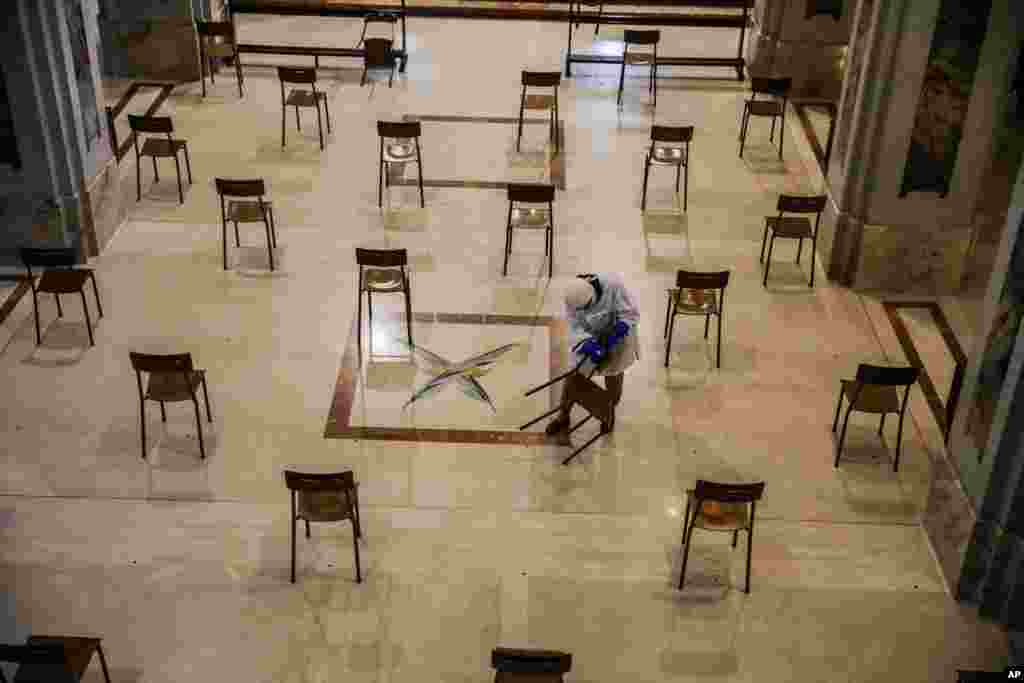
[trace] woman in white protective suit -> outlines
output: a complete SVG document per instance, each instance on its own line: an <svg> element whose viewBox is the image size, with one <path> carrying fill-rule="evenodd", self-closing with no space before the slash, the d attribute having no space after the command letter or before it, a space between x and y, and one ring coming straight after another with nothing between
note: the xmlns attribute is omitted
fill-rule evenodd
<svg viewBox="0 0 1024 683"><path fill-rule="evenodd" d="M583 274L574 279L565 292L565 315L569 322L570 343L575 355L574 364L586 361L580 370L589 375L589 368L597 365L595 374L603 376L605 387L611 394L613 407L619 403L623 389L623 372L639 358L639 344L637 340L637 327L639 319L639 309L632 294L626 289L620 276L613 274ZM564 404L559 416L548 425L546 433L553 436L569 427L571 406ZM608 429L614 429L614 418Z"/></svg>

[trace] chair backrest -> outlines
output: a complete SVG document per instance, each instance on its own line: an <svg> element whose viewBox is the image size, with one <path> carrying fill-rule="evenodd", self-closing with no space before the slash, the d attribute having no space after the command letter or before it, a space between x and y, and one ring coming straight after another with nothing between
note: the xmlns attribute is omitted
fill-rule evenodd
<svg viewBox="0 0 1024 683"><path fill-rule="evenodd" d="M170 116L151 116L135 115L129 114L128 117L130 129L136 133L159 134L169 134L173 132L173 123Z"/></svg>
<svg viewBox="0 0 1024 683"><path fill-rule="evenodd" d="M57 683L75 683L76 679L69 667L64 647L61 643L48 642L17 645L0 644L0 661L19 665L17 680L36 680Z"/></svg>
<svg viewBox="0 0 1024 683"><path fill-rule="evenodd" d="M215 178L215 183L218 194L222 196L243 197L263 197L266 193L264 179L233 179Z"/></svg>
<svg viewBox="0 0 1024 683"><path fill-rule="evenodd" d="M340 492L354 491L356 487L353 471L346 471L334 473L306 473L290 470L285 470L284 475L287 488L292 491L317 492L327 492L331 491Z"/></svg>
<svg viewBox="0 0 1024 683"><path fill-rule="evenodd" d="M33 266L44 268L69 268L78 264L78 251L73 248L40 248L24 247L19 250L22 261L31 275Z"/></svg>
<svg viewBox="0 0 1024 683"><path fill-rule="evenodd" d="M771 95L787 99L792 86L792 77L786 77L771 78L767 77L751 77L751 91L755 94L764 94Z"/></svg>
<svg viewBox="0 0 1024 683"><path fill-rule="evenodd" d="M197 21L197 32L201 37L206 38L214 37L218 36L227 38L233 44L235 37L234 25L229 21Z"/></svg>
<svg viewBox="0 0 1024 683"><path fill-rule="evenodd" d="M856 379L857 383L890 386L911 386L917 381L920 372L917 367L909 366L897 367L879 366L863 363L858 365Z"/></svg>
<svg viewBox="0 0 1024 683"><path fill-rule="evenodd" d="M378 66L394 66L395 61L395 57L392 51L393 40L385 38L368 38L364 41L365 49L365 61L366 65L371 67Z"/></svg>
<svg viewBox="0 0 1024 683"><path fill-rule="evenodd" d="M374 11L364 15L364 23L378 22L394 24L398 21L399 17L398 13L386 11Z"/></svg>
<svg viewBox="0 0 1024 683"><path fill-rule="evenodd" d="M509 183L507 192L509 201L529 203L549 203L553 201L555 193L555 189L554 185L528 184Z"/></svg>
<svg viewBox="0 0 1024 683"><path fill-rule="evenodd" d="M651 131L651 138L652 142L682 142L689 143L692 139L694 130L694 126L669 126L653 125Z"/></svg>
<svg viewBox="0 0 1024 683"><path fill-rule="evenodd" d="M149 354L130 352L130 358L133 369L138 373L143 372L161 374L180 372L187 373L193 371L193 361L190 353L176 354Z"/></svg>
<svg viewBox="0 0 1024 683"><path fill-rule="evenodd" d="M746 484L735 484L719 483L697 479L694 491L694 496L698 501L709 500L724 503L752 503L761 499L765 486L765 482Z"/></svg>
<svg viewBox="0 0 1024 683"><path fill-rule="evenodd" d="M827 201L827 196L823 195L813 196L805 196L780 194L777 204L777 210L781 213L819 213L823 211Z"/></svg>
<svg viewBox="0 0 1024 683"><path fill-rule="evenodd" d="M523 649L495 648L492 652L492 668L501 673L543 674L547 673L559 676L570 671L572 664L572 654L563 652L534 649Z"/></svg>
<svg viewBox="0 0 1024 683"><path fill-rule="evenodd" d="M385 250L356 248L356 256L357 264L361 267L365 266L385 268L405 267L408 262L407 249Z"/></svg>
<svg viewBox="0 0 1024 683"><path fill-rule="evenodd" d="M560 85L561 73L557 71L551 72L543 72L527 71L525 70L521 72L521 81L523 86L536 87L557 87Z"/></svg>
<svg viewBox="0 0 1024 683"><path fill-rule="evenodd" d="M676 286L681 289L725 289L729 281L730 271L706 272L697 272L682 270L677 271Z"/></svg>
<svg viewBox="0 0 1024 683"><path fill-rule="evenodd" d="M421 134L421 123L417 121L391 122L387 121L377 121L377 127L379 136L389 138L418 138Z"/></svg>
<svg viewBox="0 0 1024 683"><path fill-rule="evenodd" d="M660 31L656 30L640 30L626 29L624 32L624 43L627 45L657 45L660 40Z"/></svg>
<svg viewBox="0 0 1024 683"><path fill-rule="evenodd" d="M279 79L283 86L284 83L298 84L306 84L315 85L317 78L316 73L316 69L312 67L282 67L277 67Z"/></svg>

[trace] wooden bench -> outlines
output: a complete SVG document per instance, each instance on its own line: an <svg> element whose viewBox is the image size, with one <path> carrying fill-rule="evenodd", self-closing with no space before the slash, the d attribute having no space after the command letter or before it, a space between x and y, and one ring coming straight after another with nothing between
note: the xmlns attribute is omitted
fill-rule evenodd
<svg viewBox="0 0 1024 683"><path fill-rule="evenodd" d="M239 53L280 55L291 56L311 56L314 60L314 67L319 69L319 58L324 57L357 58L364 59L366 52L364 48L346 48L311 46L293 46L241 43L237 45ZM399 72L405 72L408 57L406 50L392 50L392 54L400 60Z"/></svg>

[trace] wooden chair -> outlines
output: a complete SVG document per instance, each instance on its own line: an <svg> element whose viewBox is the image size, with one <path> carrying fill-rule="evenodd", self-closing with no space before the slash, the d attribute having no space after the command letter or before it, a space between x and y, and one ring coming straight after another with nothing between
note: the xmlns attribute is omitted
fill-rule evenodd
<svg viewBox="0 0 1024 683"><path fill-rule="evenodd" d="M232 21L221 21L217 22L197 21L197 31L199 39L202 92L202 97L206 96L205 72L208 67L211 81L214 85L215 59L231 59L235 67L239 96L243 98L243 79L240 56L238 51L234 27Z"/></svg>
<svg viewBox="0 0 1024 683"><path fill-rule="evenodd" d="M595 23L594 36L598 35L603 9L603 2L599 0L576 0L576 2L570 2L570 9L574 11L577 20L575 26L576 30L579 28L581 15L585 7L590 8L597 6L597 13Z"/></svg>
<svg viewBox="0 0 1024 683"><path fill-rule="evenodd" d="M919 377L919 369L911 366L903 367L890 367L867 364L859 364L855 380L841 380L841 387L832 429L835 434L844 395L849 403L844 420L833 467L838 467L844 443L850 412L855 411L881 415L878 434L882 435L886 415L890 413L898 413L899 417L895 457L892 470L897 473L900 455L903 423L910 390ZM905 389L901 400L898 390L901 386Z"/></svg>
<svg viewBox="0 0 1024 683"><path fill-rule="evenodd" d="M201 384L208 420L212 423L205 370L194 368L191 353L161 355L130 352L131 365L136 372L140 409L142 459L147 459L146 423L145 400L152 400L160 404L162 422L166 422L165 402L191 401L194 407L201 458L206 459L197 392ZM148 373L147 381L144 389L142 373Z"/></svg>
<svg viewBox="0 0 1024 683"><path fill-rule="evenodd" d="M364 68L361 79L361 86L366 84L370 70L387 70L389 75L388 80L388 88L392 87L396 64L396 57L392 49L393 41L385 38L369 38L365 40Z"/></svg>
<svg viewBox="0 0 1024 683"><path fill-rule="evenodd" d="M622 104L625 70L627 65L649 65L650 70L649 83L649 93L653 95L654 107L657 103L657 47L660 40L660 31L654 30L636 30L626 29L624 33L624 41L625 45L620 75L617 99L618 105ZM630 46L652 47L651 51L630 52Z"/></svg>
<svg viewBox="0 0 1024 683"><path fill-rule="evenodd" d="M160 182L156 158L173 158L175 162L180 203L184 204L181 174L178 153L183 151L185 160L189 185L193 183L186 140L172 138L173 122L169 116L141 116L128 114L129 126L133 133L133 141L137 164L137 201L141 200L141 158L147 156L152 158L155 181ZM149 137L145 139L140 150L139 141L140 134L162 135L166 138Z"/></svg>
<svg viewBox="0 0 1024 683"><path fill-rule="evenodd" d="M286 143L286 111L289 106L294 106L297 130L301 131L301 126L299 112L299 108L315 108L317 115L320 150L324 151L323 129L320 106L322 102L327 123L327 131L331 133L331 121L327 93L317 90L316 82L317 78L316 69L311 67L300 68L294 67L278 67L282 108L282 149ZM310 89L302 88L293 88L286 96L286 85L308 85Z"/></svg>
<svg viewBox="0 0 1024 683"><path fill-rule="evenodd" d="M412 346L411 284L407 270L408 258L406 249L390 250L381 250L356 248L356 258L359 270L357 288L357 344L361 352L361 330L362 294L366 292L369 326L372 346L372 293L402 293L405 299L408 344Z"/></svg>
<svg viewBox="0 0 1024 683"><path fill-rule="evenodd" d="M390 26L390 38L393 44L395 40L396 27L400 17L400 13L391 11L381 10L379 11L371 11L364 16L364 22L362 32L359 40L356 46L357 48L364 43L369 26L374 23L381 24L385 24Z"/></svg>
<svg viewBox="0 0 1024 683"><path fill-rule="evenodd" d="M687 491L687 503L685 512L683 537L684 551L679 586L679 590L683 588L692 536L695 527L703 530L733 532L732 548L736 548L739 531L746 531L748 535L745 592L750 593L750 578L752 539L756 506L756 502L761 499L765 486L764 482L748 484L728 484L697 480L695 488Z"/></svg>
<svg viewBox="0 0 1024 683"><path fill-rule="evenodd" d="M710 272L703 273L677 270L676 288L668 290L668 301L666 313L665 332L666 344L665 367L668 368L675 317L681 315L705 317L705 329L704 338L707 340L711 316L716 316L718 324L716 351L716 367L720 368L722 321L725 290L729 281L730 271Z"/></svg>
<svg viewBox="0 0 1024 683"><path fill-rule="evenodd" d="M803 239L811 240L811 264L809 286L813 288L816 256L816 242L822 214L827 200L826 195L812 196L783 195L779 197L777 204L778 216L766 216L760 261L765 263L765 268L762 287L766 287L770 266L773 247L776 237L787 239L798 239L796 261L799 265ZM813 226L805 214L816 214L816 218ZM765 251L766 241L768 247L767 262L765 262ZM787 213L804 215L786 216Z"/></svg>
<svg viewBox="0 0 1024 683"><path fill-rule="evenodd" d="M420 144L421 126L420 121L402 122L378 121L377 127L380 140L378 206L382 208L383 188L390 185L390 164L416 163L418 171L418 180L421 208L425 207L421 150Z"/></svg>
<svg viewBox="0 0 1024 683"><path fill-rule="evenodd" d="M276 246L276 225L271 201L263 199L266 193L264 179L251 179L237 180L216 178L215 183L220 201L222 217L222 241L223 269L227 271L227 225L229 221L234 223L234 229L236 240L236 247L240 246L238 223L243 222L263 222L265 226L270 270L274 272L274 250ZM255 201L248 199L228 199L232 197L237 198L247 198L256 197Z"/></svg>
<svg viewBox="0 0 1024 683"><path fill-rule="evenodd" d="M110 683L110 678L100 638L64 636L49 636L31 635L24 645L0 644L0 661L19 665L13 677L13 683L77 683L81 681L91 661L94 652L98 654L105 682ZM0 669L0 683L8 683L2 669Z"/></svg>
<svg viewBox="0 0 1024 683"><path fill-rule="evenodd" d="M513 229L545 230L545 253L548 257L549 279L553 275L553 202L555 190L553 185L519 184L510 183L507 190L509 204L507 221L503 276L507 276L508 263L511 252ZM546 208L538 208L537 204L547 204ZM531 207L521 206L524 204L535 205Z"/></svg>
<svg viewBox="0 0 1024 683"><path fill-rule="evenodd" d="M688 168L690 145L693 136L694 126L662 126L654 125L651 131L651 145L645 156L645 161L642 194L642 211L646 209L646 199L649 171L652 165L670 167L676 167L676 191L678 194L680 178L685 168L683 188L684 200L684 213L687 209L688 199Z"/></svg>
<svg viewBox="0 0 1024 683"><path fill-rule="evenodd" d="M85 291L86 282L91 281L98 310L99 318L103 316L96 280L92 269L78 265L78 251L72 248L20 248L20 255L25 266L33 297L33 306L37 345L41 344L41 336L38 297L38 293L52 293L55 297L59 317L64 316L59 296L62 294L80 293L82 300L86 324L91 346L95 344ZM37 283L33 266L44 269Z"/></svg>
<svg viewBox="0 0 1024 683"><path fill-rule="evenodd" d="M783 148L785 113L789 95L792 85L792 78L769 78L751 77L751 97L745 101L741 120L739 157L742 158L750 118L754 116L771 118L770 142L774 139L775 124L776 118L780 121L779 159L783 159ZM767 95L771 99L763 100L756 100L758 94Z"/></svg>
<svg viewBox="0 0 1024 683"><path fill-rule="evenodd" d="M556 153L560 148L560 138L558 129L559 111L558 89L560 84L561 76L560 72L540 72L522 71L521 75L522 91L518 122L516 151L520 151L525 110L532 110L547 111L549 115L549 139L554 141ZM531 94L526 90L532 87L551 88L551 94Z"/></svg>
<svg viewBox="0 0 1024 683"><path fill-rule="evenodd" d="M357 583L361 583L361 570L358 541L361 536L357 483L351 471L324 474L304 473L285 469L284 474L286 486L290 490L291 504L291 583L295 583L296 549L296 537L295 526L298 520L304 520L306 528L306 537L310 538L310 522L351 521L353 528L353 544Z"/></svg>
<svg viewBox="0 0 1024 683"><path fill-rule="evenodd" d="M562 683L564 676L572 668L572 655L564 652L532 649L495 648L492 652L492 668L496 670L495 683Z"/></svg>

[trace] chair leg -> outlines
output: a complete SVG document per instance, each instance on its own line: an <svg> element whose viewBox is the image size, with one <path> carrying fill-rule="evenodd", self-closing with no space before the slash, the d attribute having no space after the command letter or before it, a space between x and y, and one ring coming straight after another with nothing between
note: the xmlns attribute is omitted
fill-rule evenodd
<svg viewBox="0 0 1024 683"><path fill-rule="evenodd" d="M511 215L512 208L510 203L507 223L506 228L506 236L502 276L507 276L508 263L510 255L512 238Z"/></svg>
<svg viewBox="0 0 1024 683"><path fill-rule="evenodd" d="M763 233L762 246L759 259L759 263L764 263L765 251L767 245L767 241L769 229L768 225L766 220L765 227Z"/></svg>
<svg viewBox="0 0 1024 683"><path fill-rule="evenodd" d="M645 158L644 173L643 177L642 192L641 210L645 212L646 204L646 198L650 165L649 158Z"/></svg>
<svg viewBox="0 0 1024 683"><path fill-rule="evenodd" d="M838 399L832 428L832 432L835 433L838 425L838 420L841 408L844 392L841 386L840 393Z"/></svg>
<svg viewBox="0 0 1024 683"><path fill-rule="evenodd" d="M361 87L365 85L367 78L368 72L368 68L364 66L364 70L361 77L360 85Z"/></svg>
<svg viewBox="0 0 1024 683"><path fill-rule="evenodd" d="M154 173L156 183L157 182L159 182L158 166L156 161L156 157L154 156L155 157L151 157Z"/></svg>
<svg viewBox="0 0 1024 683"><path fill-rule="evenodd" d="M413 345L412 332L412 327L413 323L411 307L411 292L407 290L404 292L406 305L407 336L410 347Z"/></svg>
<svg viewBox="0 0 1024 683"><path fill-rule="evenodd" d="M372 337L373 333L372 326L372 293L368 290L366 293L367 299L368 321L368 333L371 355L372 353Z"/></svg>
<svg viewBox="0 0 1024 683"><path fill-rule="evenodd" d="M200 413L199 404L193 394L193 401L196 421L198 438L201 456L201 460L206 458L205 450L203 433Z"/></svg>
<svg viewBox="0 0 1024 683"><path fill-rule="evenodd" d="M421 208L425 208L425 201L423 179L423 174L422 163L419 157L417 160L418 178L419 189Z"/></svg>
<svg viewBox="0 0 1024 683"><path fill-rule="evenodd" d="M137 157L137 163L136 167L137 173L137 201L141 201L141 160Z"/></svg>
<svg viewBox="0 0 1024 683"><path fill-rule="evenodd" d="M272 245L275 249L277 247L276 224L275 215L274 217L273 209L269 207L268 212L270 227L270 231L272 239Z"/></svg>
<svg viewBox="0 0 1024 683"><path fill-rule="evenodd" d="M166 423L166 418L165 403L161 401L162 402L159 402L161 413L161 418L162 422Z"/></svg>
<svg viewBox="0 0 1024 683"><path fill-rule="evenodd" d="M741 123L740 142L739 157L742 159L748 128L750 116L749 115L749 109L745 106L744 112Z"/></svg>
<svg viewBox="0 0 1024 683"><path fill-rule="evenodd" d="M286 107L282 102L281 134L281 144L283 150L286 144Z"/></svg>
<svg viewBox="0 0 1024 683"><path fill-rule="evenodd" d="M40 321L39 316L37 295L34 288L34 283L32 284L33 290L32 289L33 299L33 307L35 327L37 341L37 345L41 345L41 340Z"/></svg>
<svg viewBox="0 0 1024 683"><path fill-rule="evenodd" d="M305 520L306 536L307 539L311 537L310 524L308 520Z"/></svg>
<svg viewBox="0 0 1024 683"><path fill-rule="evenodd" d="M671 292L668 294L667 301L665 319L664 327L663 332L663 340L668 338L669 325L671 310L672 295Z"/></svg>
<svg viewBox="0 0 1024 683"><path fill-rule="evenodd" d="M223 270L227 271L227 224L226 220L222 220L222 250Z"/></svg>
<svg viewBox="0 0 1024 683"><path fill-rule="evenodd" d="M845 440L845 436L847 429L849 417L853 409L852 403L848 409L844 418L844 422L842 428L839 442L834 463L834 467L838 467L839 462Z"/></svg>
<svg viewBox="0 0 1024 683"><path fill-rule="evenodd" d="M193 179L191 171L189 151L186 144L182 148L184 155L189 185L193 185Z"/></svg>
<svg viewBox="0 0 1024 683"><path fill-rule="evenodd" d="M176 168L177 185L178 185L180 203L183 204L184 202L183 195L182 180L180 170L180 162L176 154L174 160Z"/></svg>
<svg viewBox="0 0 1024 683"><path fill-rule="evenodd" d="M669 360L672 340L674 329L674 324L675 316L673 310L673 315L670 316L669 323L668 340L667 338L664 367L669 368Z"/></svg>
<svg viewBox="0 0 1024 683"><path fill-rule="evenodd" d="M147 459L147 450L146 427L145 400L140 400L141 448L141 453L143 461Z"/></svg>
<svg viewBox="0 0 1024 683"><path fill-rule="evenodd" d="M798 238L798 248L796 256L796 264L799 264L802 252L802 247L803 237Z"/></svg>
<svg viewBox="0 0 1024 683"><path fill-rule="evenodd" d="M331 124L331 117L330 117L328 100L325 93L325 97L323 99L325 113L325 117L327 121L327 127L328 133L332 133Z"/></svg>
<svg viewBox="0 0 1024 683"><path fill-rule="evenodd" d="M884 427L886 415L884 412L880 417L880 421L878 431L878 435L881 437L883 434Z"/></svg>
<svg viewBox="0 0 1024 683"><path fill-rule="evenodd" d="M301 130L299 108L300 107L296 106L294 107L295 113L295 117L297 129L297 131L301 132Z"/></svg>
<svg viewBox="0 0 1024 683"><path fill-rule="evenodd" d="M716 368L720 369L722 337L722 316L720 311L717 315L717 326L718 324L716 343Z"/></svg>
<svg viewBox="0 0 1024 683"><path fill-rule="evenodd" d="M766 287L767 280L770 269L771 260L775 236L774 231L769 241L767 259L765 263L765 268L763 280L763 287Z"/></svg>
<svg viewBox="0 0 1024 683"><path fill-rule="evenodd" d="M236 240L236 247L240 247L240 241L238 221L233 221L234 229Z"/></svg>
<svg viewBox="0 0 1024 683"><path fill-rule="evenodd" d="M816 260L816 238L812 238L811 245L811 270L810 274L809 287L813 288L815 272Z"/></svg>
<svg viewBox="0 0 1024 683"><path fill-rule="evenodd" d="M548 253L549 261L549 281L553 276L553 258L554 246L553 223L553 214L551 220L552 223L550 227L549 234L549 249Z"/></svg>
<svg viewBox="0 0 1024 683"><path fill-rule="evenodd" d="M321 151L325 150L324 149L324 145L323 130L321 113L319 103L317 103L316 110L318 126L318 131L320 147Z"/></svg>
<svg viewBox="0 0 1024 683"><path fill-rule="evenodd" d="M97 642L97 651L99 658L104 677L106 683L110 683L110 679L107 665L101 644Z"/></svg>
<svg viewBox="0 0 1024 683"><path fill-rule="evenodd" d="M381 155L379 159L378 188L378 207L382 209L382 201L384 177L383 145L383 140L381 143Z"/></svg>
<svg viewBox="0 0 1024 683"><path fill-rule="evenodd" d="M738 530L734 530L732 544L732 548L736 548L738 541Z"/></svg>
<svg viewBox="0 0 1024 683"><path fill-rule="evenodd" d="M98 290L97 283L95 278L94 273L90 272L89 274L92 285L94 292L94 297L96 301L98 310L98 317L101 318L103 317L103 312L101 302L98 294Z"/></svg>
<svg viewBox="0 0 1024 683"><path fill-rule="evenodd" d="M360 364L361 362L361 337L362 327L361 322L362 300L362 290L360 289L357 294L357 348L360 352Z"/></svg>
<svg viewBox="0 0 1024 683"><path fill-rule="evenodd" d="M83 309L90 343L90 347L95 345L92 327L84 288L79 291L82 299Z"/></svg>
<svg viewBox="0 0 1024 683"><path fill-rule="evenodd" d="M692 538L693 529L695 525L689 522L688 527L685 531L684 551L678 588L680 591L683 588L688 560L689 551Z"/></svg>
<svg viewBox="0 0 1024 683"><path fill-rule="evenodd" d="M903 419L904 415L901 411L898 424L897 439L896 450L893 467L893 472L898 472L898 467L901 453L902 433Z"/></svg>
<svg viewBox="0 0 1024 683"><path fill-rule="evenodd" d="M625 61L625 57L624 57L620 73L619 85L618 89L617 98L617 102L621 107L623 91L624 83Z"/></svg>
<svg viewBox="0 0 1024 683"><path fill-rule="evenodd" d="M291 582L293 585L296 581L295 575L296 553L296 538L295 525L296 521L294 517L294 509L290 527L291 531L290 535L291 545Z"/></svg>
<svg viewBox="0 0 1024 683"><path fill-rule="evenodd" d="M239 98L243 97L243 78L241 66L240 56L236 52L235 61L236 73L239 92Z"/></svg>
<svg viewBox="0 0 1024 683"><path fill-rule="evenodd" d="M210 409L210 405L206 380L204 373L201 379L204 397L204 401L208 418L208 422L212 423L212 414Z"/></svg>
<svg viewBox="0 0 1024 683"><path fill-rule="evenodd" d="M361 584L361 568L358 541L357 525L353 519L353 544L356 572L356 582Z"/></svg>
<svg viewBox="0 0 1024 683"><path fill-rule="evenodd" d="M58 317L63 317L62 305L60 299L59 294L55 293L54 296L55 296L56 304L58 311Z"/></svg>
<svg viewBox="0 0 1024 683"><path fill-rule="evenodd" d="M684 212L688 211L688 165L687 163L683 176L683 184L684 206ZM677 189L678 192L678 186Z"/></svg>
<svg viewBox="0 0 1024 683"><path fill-rule="evenodd" d="M207 65L207 60L202 52L200 56L201 77L202 97L206 98L206 85L205 81Z"/></svg>
<svg viewBox="0 0 1024 683"><path fill-rule="evenodd" d="M272 273L274 270L273 239L269 219L265 218L264 220L267 238L268 254L270 269Z"/></svg>
<svg viewBox="0 0 1024 683"><path fill-rule="evenodd" d="M749 594L750 590L751 561L752 553L752 526L747 529L748 539L746 577L745 593Z"/></svg>
<svg viewBox="0 0 1024 683"><path fill-rule="evenodd" d="M776 122L774 115L771 119L770 138L770 142L774 142L774 134Z"/></svg>
<svg viewBox="0 0 1024 683"><path fill-rule="evenodd" d="M518 153L521 149L521 141L523 126L524 108L522 100L521 104L518 121L517 137L516 150Z"/></svg>
<svg viewBox="0 0 1024 683"><path fill-rule="evenodd" d="M780 162L783 158L783 152L784 130L784 120L780 119L780 131L779 152L779 156ZM774 124L774 117L773 122Z"/></svg>

